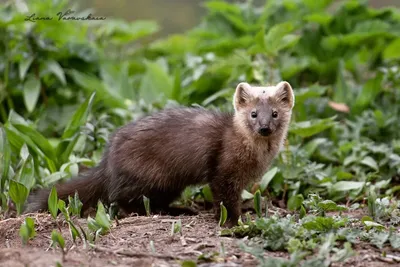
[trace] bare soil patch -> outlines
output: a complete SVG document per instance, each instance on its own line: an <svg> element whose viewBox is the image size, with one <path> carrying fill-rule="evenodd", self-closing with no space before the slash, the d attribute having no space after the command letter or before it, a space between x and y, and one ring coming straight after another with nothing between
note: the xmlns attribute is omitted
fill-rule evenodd
<svg viewBox="0 0 400 267"><path fill-rule="evenodd" d="M196 260L199 266L257 266L258 262L255 257L242 251L238 246L239 239L219 236L219 228L211 213L203 212L196 216L165 216L155 215L148 217L133 216L120 220L118 225L114 222L110 232L96 241L95 248L89 247L84 248L82 243L78 241L76 247L72 244L67 224L61 226L62 232L66 242L66 247L70 248L66 256L66 260L62 263L62 255L60 251L51 247L51 231L58 228L49 214L27 214L35 220L37 236L30 241L28 245L24 246L19 235L19 228L25 216L0 221L0 266L56 266L57 262L65 266L181 266L182 260ZM381 257L383 252L367 244L356 245L357 255L344 263L334 264L334 266L365 266L369 267L382 266L396 266L395 261ZM178 233L171 236L172 220L182 220L182 236ZM288 253L280 252L265 252L265 257L288 257ZM81 225L85 225L86 219L77 219ZM225 255L221 254L221 244L223 244ZM155 254L151 248L151 243L154 244ZM392 251L387 253L394 255Z"/></svg>

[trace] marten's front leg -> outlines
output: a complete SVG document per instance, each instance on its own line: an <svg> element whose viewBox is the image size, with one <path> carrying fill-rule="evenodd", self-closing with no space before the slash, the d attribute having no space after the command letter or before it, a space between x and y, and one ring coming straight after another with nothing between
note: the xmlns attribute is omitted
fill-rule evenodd
<svg viewBox="0 0 400 267"><path fill-rule="evenodd" d="M231 183L232 179L228 179L224 180L220 179L216 179L218 180L211 182L210 186L213 194L214 201L215 219L219 221L220 215L220 203L222 202L225 207L226 207L227 211L227 220L224 226L232 227L238 224L238 220L241 213L241 188L234 183Z"/></svg>

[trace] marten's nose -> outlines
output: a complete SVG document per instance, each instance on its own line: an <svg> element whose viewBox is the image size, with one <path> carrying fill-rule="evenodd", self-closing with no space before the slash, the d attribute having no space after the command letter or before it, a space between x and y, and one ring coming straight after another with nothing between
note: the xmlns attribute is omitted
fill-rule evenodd
<svg viewBox="0 0 400 267"><path fill-rule="evenodd" d="M259 130L259 134L263 136L267 136L271 134L271 129L267 126L263 127L262 126Z"/></svg>

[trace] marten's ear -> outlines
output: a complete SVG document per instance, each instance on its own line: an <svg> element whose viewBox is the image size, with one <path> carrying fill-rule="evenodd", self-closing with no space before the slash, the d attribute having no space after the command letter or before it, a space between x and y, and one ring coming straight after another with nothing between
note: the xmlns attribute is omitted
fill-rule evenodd
<svg viewBox="0 0 400 267"><path fill-rule="evenodd" d="M235 93L233 99L233 103L235 111L237 111L241 108L247 105L251 99L251 87L248 83L244 82L242 82L237 85Z"/></svg>
<svg viewBox="0 0 400 267"><path fill-rule="evenodd" d="M291 109L294 107L295 98L294 95L293 90L291 86L288 82L284 81L282 81L276 85L276 89L275 96L279 102L283 103L286 106Z"/></svg>

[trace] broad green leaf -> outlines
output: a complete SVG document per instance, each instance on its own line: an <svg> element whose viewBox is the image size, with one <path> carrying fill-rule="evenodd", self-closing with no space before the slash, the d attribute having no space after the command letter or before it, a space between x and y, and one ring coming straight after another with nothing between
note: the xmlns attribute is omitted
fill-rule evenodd
<svg viewBox="0 0 400 267"><path fill-rule="evenodd" d="M28 56L27 58L22 60L19 64L19 78L22 80L24 80L27 72L32 63L34 59L34 57L32 56Z"/></svg>
<svg viewBox="0 0 400 267"><path fill-rule="evenodd" d="M325 119L315 119L313 120L300 122L292 123L290 127L289 132L304 138L309 137L315 135L332 127L337 123L334 121L337 116L335 114L335 116Z"/></svg>
<svg viewBox="0 0 400 267"><path fill-rule="evenodd" d="M194 261L188 260L186 260L181 263L181 267L196 267L198 266L196 262Z"/></svg>
<svg viewBox="0 0 400 267"><path fill-rule="evenodd" d="M323 217L320 216L316 217L311 220L303 223L303 227L308 230L310 230L318 232L326 232L331 230L334 228L335 222L333 218L331 217Z"/></svg>
<svg viewBox="0 0 400 267"><path fill-rule="evenodd" d="M373 79L368 80L366 83L363 87L355 101L354 106L352 109L352 113L357 112L358 113L362 111L372 102L373 102L376 97L381 91L382 86L381 84L383 79L383 75L379 75Z"/></svg>
<svg viewBox="0 0 400 267"><path fill-rule="evenodd" d="M58 244L62 250L63 248L64 250L65 245L65 241L61 234L57 230L53 230L51 235L52 245L53 246L57 245Z"/></svg>
<svg viewBox="0 0 400 267"><path fill-rule="evenodd" d="M298 209L302 206L304 199L303 195L299 194L295 195L294 195L289 198L287 204L287 208L291 211L297 210Z"/></svg>
<svg viewBox="0 0 400 267"><path fill-rule="evenodd" d="M393 248L395 249L399 249L400 247L400 235L396 233L391 233L390 237L389 238L390 243Z"/></svg>
<svg viewBox="0 0 400 267"><path fill-rule="evenodd" d="M8 177L9 168L11 161L11 150L9 142L4 128L2 126L0 129L0 168L1 172L0 187L0 192L3 192L4 187L6 181Z"/></svg>
<svg viewBox="0 0 400 267"><path fill-rule="evenodd" d="M74 225L72 221L68 221L69 228L72 239L75 244L75 242L77 237L81 238L81 237L78 230L75 225Z"/></svg>
<svg viewBox="0 0 400 267"><path fill-rule="evenodd" d="M61 212L67 221L71 220L70 219L68 207L66 205L65 201L61 199L58 199L57 207Z"/></svg>
<svg viewBox="0 0 400 267"><path fill-rule="evenodd" d="M118 96L118 91L114 90L110 90L103 84L101 80L96 77L80 72L76 70L72 70L67 72L71 75L75 82L80 86L88 93L92 95L95 91L96 95L97 102L101 100L110 107L121 108L125 109L126 105L124 100L119 94Z"/></svg>
<svg viewBox="0 0 400 267"><path fill-rule="evenodd" d="M304 218L306 215L306 210L304 206L302 204L300 210L299 215L300 219Z"/></svg>
<svg viewBox="0 0 400 267"><path fill-rule="evenodd" d="M207 202L211 202L213 201L213 197L211 189L209 185L206 185L202 187L201 192L204 198Z"/></svg>
<svg viewBox="0 0 400 267"><path fill-rule="evenodd" d="M64 71L58 62L52 59L49 59L44 62L42 67L44 72L50 72L54 74L60 81L63 85L66 85L66 79Z"/></svg>
<svg viewBox="0 0 400 267"><path fill-rule="evenodd" d="M265 190L268 186L270 182L274 177L278 171L278 168L276 167L274 167L271 169L266 173L264 175L261 180L260 184L259 184L261 192L264 192Z"/></svg>
<svg viewBox="0 0 400 267"><path fill-rule="evenodd" d="M364 182L348 181L340 181L336 183L331 188L335 191L344 191L357 190L363 187L365 184Z"/></svg>
<svg viewBox="0 0 400 267"><path fill-rule="evenodd" d="M105 234L110 229L111 225L111 221L108 215L107 213L106 215L105 209L102 203L99 201L97 206L97 210L95 220L101 228L101 234Z"/></svg>
<svg viewBox="0 0 400 267"><path fill-rule="evenodd" d="M347 100L350 92L349 87L346 80L345 79L345 67L344 62L340 59L338 66L337 77L334 89L333 101L339 103L347 103Z"/></svg>
<svg viewBox="0 0 400 267"><path fill-rule="evenodd" d="M53 186L49 195L48 200L48 207L51 214L54 219L58 218L57 217L58 211L58 198L57 191L55 186Z"/></svg>
<svg viewBox="0 0 400 267"><path fill-rule="evenodd" d="M33 219L29 217L26 217L24 222L23 223L20 228L19 234L24 244L27 244L28 240L34 238L36 235L36 233Z"/></svg>
<svg viewBox="0 0 400 267"><path fill-rule="evenodd" d="M219 226L223 226L225 223L227 219L227 215L228 216L226 207L224 206L222 202L220 204L220 213Z"/></svg>
<svg viewBox="0 0 400 267"><path fill-rule="evenodd" d="M70 196L69 195L68 201L70 210L72 215L76 215L80 216L81 212L81 211L83 204L79 198L78 192L76 191L73 198Z"/></svg>
<svg viewBox="0 0 400 267"><path fill-rule="evenodd" d="M257 190L255 194L254 195L254 206L256 213L259 218L262 217L262 213L261 200L261 194L260 190Z"/></svg>
<svg viewBox="0 0 400 267"><path fill-rule="evenodd" d="M267 54L272 55L276 55L282 49L296 44L300 37L298 35L288 34L294 30L293 24L289 22L284 22L286 23L277 24L270 28L267 33L265 37L266 50Z"/></svg>
<svg viewBox="0 0 400 267"><path fill-rule="evenodd" d="M379 168L377 163L372 157L368 156L367 156L363 159L362 159L360 163L364 165L368 166L376 171L379 171Z"/></svg>
<svg viewBox="0 0 400 267"><path fill-rule="evenodd" d="M72 152L80 136L78 132L73 136L74 137L64 139L58 144L57 149L57 153L59 161L60 164L64 162L68 162L68 159Z"/></svg>
<svg viewBox="0 0 400 267"><path fill-rule="evenodd" d="M28 126L21 124L16 124L14 123L13 125L17 130L31 139L37 146L48 158L52 160L56 160L56 155L54 149L46 138L36 130Z"/></svg>
<svg viewBox="0 0 400 267"><path fill-rule="evenodd" d="M148 215L149 217L151 212L150 203L150 199L143 195L143 202L145 209L147 217Z"/></svg>
<svg viewBox="0 0 400 267"><path fill-rule="evenodd" d="M21 213L26 200L29 194L29 191L23 184L13 180L9 180L9 193L10 197L16 205L17 210L17 214L20 215Z"/></svg>
<svg viewBox="0 0 400 267"><path fill-rule="evenodd" d="M331 4L335 0L322 0L318 1L310 0L302 0L302 2L309 10L314 11L318 11L323 10Z"/></svg>
<svg viewBox="0 0 400 267"><path fill-rule="evenodd" d="M244 200L246 200L253 199L254 195L247 191L248 190L243 190L241 194L241 198Z"/></svg>
<svg viewBox="0 0 400 267"><path fill-rule="evenodd" d="M16 181L20 182L22 184L29 190L33 187L35 183L34 168L34 163L33 158L29 155L27 159L25 160L24 161L16 176Z"/></svg>
<svg viewBox="0 0 400 267"><path fill-rule="evenodd" d="M156 62L146 61L145 63L146 67L146 71L141 81L139 92L141 98L147 103L152 103L152 101L159 99L168 98L172 98L173 88L173 81L172 77L168 74L167 70L162 66L161 62Z"/></svg>
<svg viewBox="0 0 400 267"><path fill-rule="evenodd" d="M397 38L388 45L383 52L383 59L386 60L393 60L400 59L400 48L399 50L400 44L400 38Z"/></svg>
<svg viewBox="0 0 400 267"><path fill-rule="evenodd" d="M23 91L23 96L25 105L29 113L30 112L31 113L34 109L38 100L40 92L40 88L41 84L40 80L36 77L30 74L24 84Z"/></svg>
<svg viewBox="0 0 400 267"><path fill-rule="evenodd" d="M374 228L384 229L384 226L380 224L373 221L364 220L363 222L365 225L366 226L369 228L376 227Z"/></svg>
<svg viewBox="0 0 400 267"><path fill-rule="evenodd" d="M96 97L96 92L93 92L90 96L90 97L85 100L74 114L66 127L62 136L62 139L65 139L73 137L73 136L80 128L86 121L92 106L95 95Z"/></svg>
<svg viewBox="0 0 400 267"><path fill-rule="evenodd" d="M346 207L341 205L337 205L334 201L330 200L325 200L323 201L322 201L317 204L320 209L321 209L325 212L334 211L344 211L348 209Z"/></svg>

